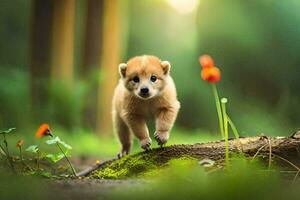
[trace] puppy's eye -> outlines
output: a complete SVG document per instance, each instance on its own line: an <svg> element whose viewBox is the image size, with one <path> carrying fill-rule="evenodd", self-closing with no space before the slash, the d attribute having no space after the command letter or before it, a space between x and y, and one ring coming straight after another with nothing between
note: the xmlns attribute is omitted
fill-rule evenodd
<svg viewBox="0 0 300 200"><path fill-rule="evenodd" d="M153 75L153 76L150 77L150 79L153 83L154 82L157 80L157 77Z"/></svg>
<svg viewBox="0 0 300 200"><path fill-rule="evenodd" d="M139 82L139 78L140 77L137 76L133 77L132 81L135 83L138 83Z"/></svg>

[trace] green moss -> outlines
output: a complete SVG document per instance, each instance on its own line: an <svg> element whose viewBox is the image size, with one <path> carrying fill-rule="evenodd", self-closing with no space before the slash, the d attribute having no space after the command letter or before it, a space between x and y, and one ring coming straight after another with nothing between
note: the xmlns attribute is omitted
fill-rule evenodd
<svg viewBox="0 0 300 200"><path fill-rule="evenodd" d="M162 169L164 169L171 164L175 163L191 163L188 161L195 161L195 159L188 157L180 157L169 159L160 157L159 154L151 153L139 153L133 155L124 157L110 164L103 168L96 171L91 175L93 178L108 179L122 179L132 177L145 177L154 176L160 173Z"/></svg>
<svg viewBox="0 0 300 200"><path fill-rule="evenodd" d="M91 176L95 178L114 179L124 178L134 176L138 176L146 171L157 168L155 159L156 160L155 156L151 156L143 154L144 153L140 153L131 156L127 156L115 161L104 168L96 171Z"/></svg>

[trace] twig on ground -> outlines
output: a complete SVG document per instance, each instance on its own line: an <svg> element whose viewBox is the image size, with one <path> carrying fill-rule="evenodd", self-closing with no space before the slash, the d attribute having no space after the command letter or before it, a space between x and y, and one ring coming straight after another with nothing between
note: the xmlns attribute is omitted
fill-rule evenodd
<svg viewBox="0 0 300 200"><path fill-rule="evenodd" d="M286 162L296 169L298 170L298 171L295 176L293 180L293 182L295 182L297 178L300 171L300 168L290 161L276 154L272 153L273 155Z"/></svg>
<svg viewBox="0 0 300 200"><path fill-rule="evenodd" d="M113 158L108 160L107 160L93 166L87 169L77 173L76 175L77 177L81 177L89 175L89 174L97 169L98 169L116 160L117 160L117 158Z"/></svg>
<svg viewBox="0 0 300 200"><path fill-rule="evenodd" d="M264 145L260 147L252 158L251 161L252 162L262 149L268 145L269 144L264 144Z"/></svg>
<svg viewBox="0 0 300 200"><path fill-rule="evenodd" d="M271 142L269 138L267 138L269 147L269 156L268 169L272 168L271 167L272 157L272 149Z"/></svg>

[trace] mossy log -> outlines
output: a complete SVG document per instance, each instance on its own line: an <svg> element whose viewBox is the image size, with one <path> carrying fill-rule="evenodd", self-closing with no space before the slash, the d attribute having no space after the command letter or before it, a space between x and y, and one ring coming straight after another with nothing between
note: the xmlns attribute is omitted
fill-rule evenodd
<svg viewBox="0 0 300 200"><path fill-rule="evenodd" d="M120 159L112 159L99 164L78 174L80 176L88 176L96 178L124 178L138 175L146 172L150 170L155 170L167 165L170 160L175 159L180 159L189 158L199 160L208 159L220 164L224 163L225 151L225 143L222 139L221 141L199 144L188 145L184 144L168 146L154 149L126 156ZM276 161L283 166L295 168L300 165L300 155L299 151L300 139L300 130L298 132L289 137L268 137L264 136L254 137L249 137L229 140L229 150L231 154L237 154L241 153L247 157L260 157L263 162L269 163Z"/></svg>

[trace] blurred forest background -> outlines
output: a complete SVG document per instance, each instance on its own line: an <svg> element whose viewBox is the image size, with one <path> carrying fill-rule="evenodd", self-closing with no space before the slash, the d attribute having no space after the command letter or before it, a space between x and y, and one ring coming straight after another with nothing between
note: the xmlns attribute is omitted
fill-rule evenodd
<svg viewBox="0 0 300 200"><path fill-rule="evenodd" d="M112 130L110 113L112 93L118 78L117 65L135 55L152 54L172 63L172 75L176 83L179 99L182 105L175 128L176 133L190 135L200 131L211 134L218 134L217 117L210 86L200 78L199 55L206 53L213 56L217 66L222 70L222 79L218 85L221 96L229 98L228 111L242 135L255 135L261 133L268 135L285 135L299 129L300 113L299 105L300 97L300 2L296 0L254 0L250 1L240 0L56 0L0 0L0 129L15 127L26 132L34 130L41 123L46 122L70 133L82 130L104 136L112 136Z"/></svg>

